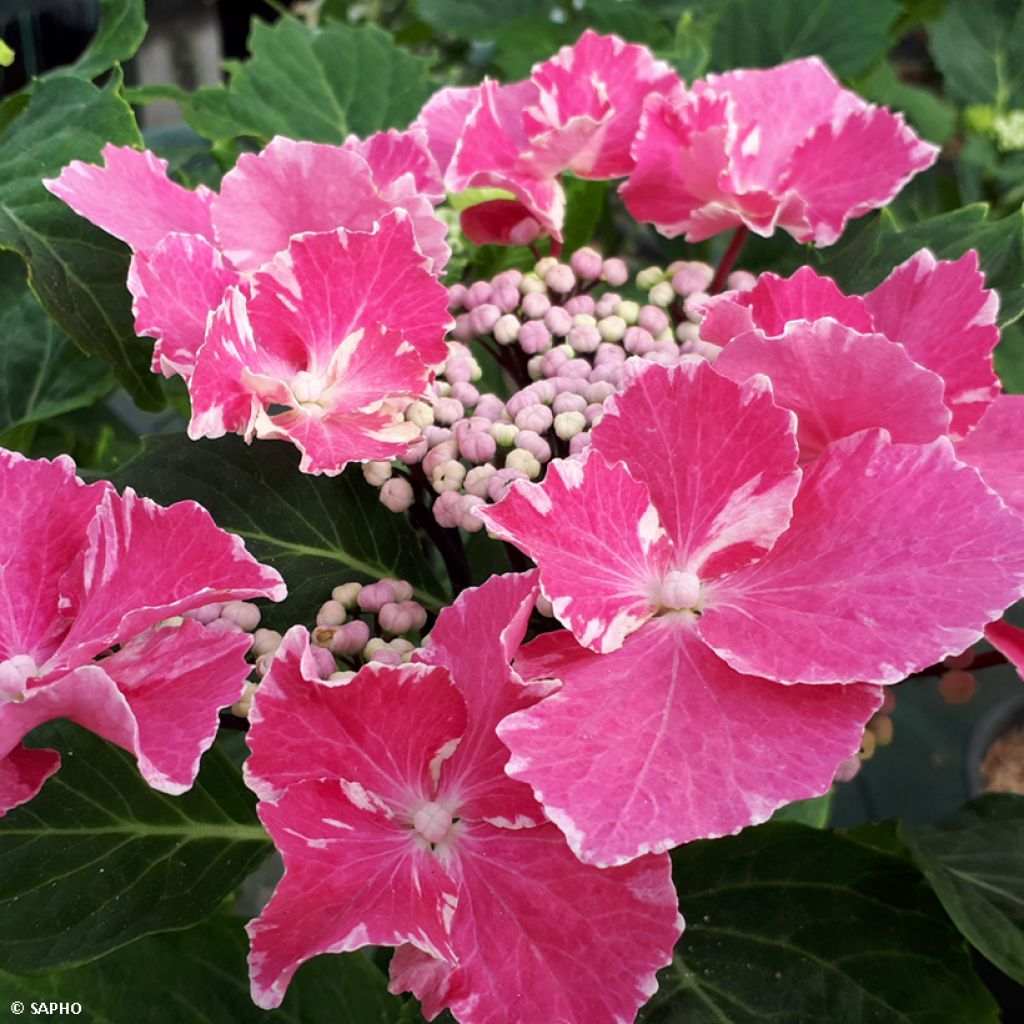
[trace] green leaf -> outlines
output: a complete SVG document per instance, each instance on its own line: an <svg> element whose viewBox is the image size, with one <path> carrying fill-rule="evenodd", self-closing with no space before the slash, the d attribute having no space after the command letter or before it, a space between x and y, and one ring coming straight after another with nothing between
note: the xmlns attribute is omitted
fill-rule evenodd
<svg viewBox="0 0 1024 1024"><path fill-rule="evenodd" d="M936 65L942 73L946 92L962 105L988 104L1000 111L1024 104L1024 7L1016 0L953 0L929 27L929 47Z"/></svg>
<svg viewBox="0 0 1024 1024"><path fill-rule="evenodd" d="M1000 296L999 322L1001 326L1013 323L1024 313L1024 210L996 220L988 219L989 207L979 202L922 222L900 227L887 209L868 219L861 228L838 245L819 253L819 270L833 278L848 292L861 293L876 287L896 266L926 246L940 259L956 259L969 249L977 249L988 286L996 289Z"/></svg>
<svg viewBox="0 0 1024 1024"><path fill-rule="evenodd" d="M998 1024L999 1012L991 996L972 971L967 948L914 867L829 832L792 824L769 824L729 838L691 843L673 852L674 870L687 928L677 947L673 964L660 975L660 989L639 1019L645 1024L756 1024L762 1022L797 1024Z"/></svg>
<svg viewBox="0 0 1024 1024"><path fill-rule="evenodd" d="M904 112L911 124L921 136L941 146L952 137L956 128L957 112L953 105L930 90L903 82L889 62L881 62L862 84L859 90L870 101Z"/></svg>
<svg viewBox="0 0 1024 1024"><path fill-rule="evenodd" d="M707 31L699 24L704 20L711 23L710 70L721 71L744 67L769 67L799 57L817 55L823 58L838 76L851 77L863 73L887 51L892 43L891 32L902 11L896 0L860 0L856 4L845 0L697 0L688 5L698 31Z"/></svg>
<svg viewBox="0 0 1024 1024"><path fill-rule="evenodd" d="M1002 330L1001 339L994 353L995 368L1005 391L1016 394L1024 394L1024 332L1021 328L1021 322L1018 321Z"/></svg>
<svg viewBox="0 0 1024 1024"><path fill-rule="evenodd" d="M672 57L673 65L686 82L690 82L704 75L711 60L711 51L714 24L711 18L701 17L700 12L686 7L680 15L676 27Z"/></svg>
<svg viewBox="0 0 1024 1024"><path fill-rule="evenodd" d="M113 378L106 364L82 354L45 314L27 287L23 262L12 253L0 253L0 412L0 435L22 426L89 405L113 388Z"/></svg>
<svg viewBox="0 0 1024 1024"><path fill-rule="evenodd" d="M793 802L778 809L772 816L772 821L793 822L810 826L816 828L825 828L830 819L833 791L829 791L818 797Z"/></svg>
<svg viewBox="0 0 1024 1024"><path fill-rule="evenodd" d="M10 67L13 63L16 56L15 52L4 40L0 39L0 67Z"/></svg>
<svg viewBox="0 0 1024 1024"><path fill-rule="evenodd" d="M145 18L144 0L101 0L101 19L98 32L88 47L75 63L56 72L58 74L68 74L91 79L109 70L116 64L127 61L135 55L144 39L148 28Z"/></svg>
<svg viewBox="0 0 1024 1024"><path fill-rule="evenodd" d="M577 249L591 244L594 240L598 225L604 212L609 185L607 181L591 181L582 179L570 178L565 181L566 188L567 210L564 231L563 253L567 256Z"/></svg>
<svg viewBox="0 0 1024 1024"><path fill-rule="evenodd" d="M215 746L204 756L202 770L193 789L179 798L159 793L143 782L133 756L62 720L37 729L30 738L31 745L60 750L63 764L36 798L0 819L0 967L17 972L35 972L87 962L146 934L190 926L208 916L271 849L270 841L255 817L254 798L243 784L239 772Z"/></svg>
<svg viewBox="0 0 1024 1024"><path fill-rule="evenodd" d="M242 536L253 555L279 569L289 586L289 598L281 605L264 607L264 619L276 628L313 621L318 606L329 598L332 587L349 580L367 581L387 577L403 578L414 584L416 600L435 610L449 600L422 552L419 539L406 517L391 513L379 502L377 490L365 483L357 466L335 479L299 473L295 448L282 442L257 441L250 447L234 435L215 441L192 442L183 436L147 437L142 454L126 464L111 477L118 486L128 484L162 504L192 498L208 509L220 527Z"/></svg>
<svg viewBox="0 0 1024 1024"><path fill-rule="evenodd" d="M117 77L103 90L74 77L60 76L36 82L25 110L10 123L0 142L5 157L0 163L0 249L16 250L29 267L29 285L46 311L83 351L103 358L140 405L159 409L164 402L158 380L149 370L150 348L135 336L126 282L129 256L126 246L80 217L42 186L42 179L56 176L74 158L98 163L103 144L142 145L133 114L121 96Z"/></svg>
<svg viewBox="0 0 1024 1024"><path fill-rule="evenodd" d="M417 15L437 31L461 39L493 39L495 30L514 21L535 21L541 23L551 23L550 14L557 5L550 0L519 0L515 3L509 3L504 0L417 0Z"/></svg>
<svg viewBox="0 0 1024 1024"><path fill-rule="evenodd" d="M404 1003L387 992L387 979L368 957L355 953L323 956L303 965L292 980L281 1009L268 1013L256 1008L250 997L246 959L248 944L241 920L219 915L190 930L147 937L98 961L71 970L30 978L0 971L0 986L5 1000L36 1001L76 1001L83 1006L83 1018L101 1024L135 1024L143 1015L148 1024L260 1024L265 1021L289 1024L395 1024L400 1020Z"/></svg>
<svg viewBox="0 0 1024 1024"><path fill-rule="evenodd" d="M1024 985L1024 797L1012 794L991 794L976 800L933 825L900 825L899 834L935 891L947 913L966 938L1005 974Z"/></svg>
<svg viewBox="0 0 1024 1024"><path fill-rule="evenodd" d="M202 88L183 99L185 119L199 134L221 143L244 135L267 141L278 133L295 139L341 144L350 133L366 136L383 129L407 126L433 90L428 78L429 61L396 47L387 33L373 26L353 28L331 22L317 31L290 17L283 17L271 26L254 19L249 42L250 60L229 66L228 86Z"/></svg>

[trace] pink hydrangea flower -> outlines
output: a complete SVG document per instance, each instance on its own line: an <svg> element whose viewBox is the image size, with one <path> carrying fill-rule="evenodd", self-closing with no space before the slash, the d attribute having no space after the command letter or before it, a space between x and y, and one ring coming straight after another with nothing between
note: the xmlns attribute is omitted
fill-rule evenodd
<svg viewBox="0 0 1024 1024"><path fill-rule="evenodd" d="M957 439L970 432L1000 391L991 356L998 341L998 294L987 288L973 249L954 261L937 260L926 248L913 255L866 296L847 296L831 281L805 266L785 280L767 272L750 291L727 293L709 300L700 330L702 339L726 346L715 368L738 381L757 371L770 376L780 403L794 409L823 444L866 426L885 427L897 440L926 441L947 433ZM829 345L820 340L825 334L833 339ZM882 339L892 343L888 352Z"/></svg>
<svg viewBox="0 0 1024 1024"><path fill-rule="evenodd" d="M297 236L285 251L252 275L247 288L231 287L211 320L189 385L193 414L188 433L195 439L239 432L250 442L254 437L289 440L302 452L301 471L336 475L351 461L384 460L403 454L420 430L400 416L405 404L427 391L435 367L444 361L448 351L438 326L449 322L446 290L426 268L423 257L413 243L410 217L398 209L382 218L371 233L340 231Z"/></svg>
<svg viewBox="0 0 1024 1024"><path fill-rule="evenodd" d="M487 79L480 87L442 90L427 103L416 123L428 132L431 147L451 192L480 187L502 188L513 194L521 210L516 224L535 220L534 237L541 228L560 240L566 202L559 176L567 170L582 178L601 179L623 177L635 166L629 149L638 126L645 96L668 94L681 85L673 70L644 47L586 30L574 45L563 47L554 57L535 66L529 79L504 86ZM485 232L492 223L476 214L470 218L473 238L508 244L511 213L504 208L490 235Z"/></svg>
<svg viewBox="0 0 1024 1024"><path fill-rule="evenodd" d="M605 872L579 863L525 786L502 771L509 754L493 731L500 718L536 702L548 687L526 684L509 666L536 598L535 574L493 578L442 612L418 663L397 666L369 665L344 684L319 680L304 630L290 630L253 703L246 778L260 797L259 814L285 858L286 874L260 917L250 924L252 991L258 1006L277 1007L297 966L313 956L374 944L398 946L391 968L393 991L413 990L430 1020L447 1006L463 1024L607 1024L633 1020L638 1008L655 990L655 971L668 962L681 929L667 856L650 856Z"/></svg>
<svg viewBox="0 0 1024 1024"><path fill-rule="evenodd" d="M239 700L250 667L244 658L252 638L241 633L209 630L190 618L171 624L164 621L209 603L264 596L280 601L286 592L278 572L253 560L238 538L219 530L205 510L191 501L164 508L127 490L120 497L109 483L83 484L70 457L34 461L0 449L0 493L5 525L0 541L0 741L0 814L31 799L61 764L57 751L24 747L21 739L39 725L56 718L69 718L135 755L145 781L155 788L175 795L189 789L196 776L201 755L215 739L219 709Z"/></svg>
<svg viewBox="0 0 1024 1024"><path fill-rule="evenodd" d="M383 216L396 209L408 213L416 243L434 273L441 272L451 252L445 242L446 227L431 208L444 195L439 173L420 130L405 133L384 132L363 141L351 137L342 147L276 137L259 154L245 154L223 178L219 195L202 186L193 192L169 180L166 162L149 153L109 144L103 149L104 167L73 161L54 179L43 181L47 188L87 219L128 244L134 252L127 285L133 294L137 333L155 337L153 371L190 378L211 311L217 308L229 284L245 288L251 274L288 247L290 239L300 233L345 229L369 232Z"/></svg>
<svg viewBox="0 0 1024 1024"><path fill-rule="evenodd" d="M894 444L883 431L863 431L833 444L802 474L797 468L796 417L776 405L764 376L737 385L698 360L669 368L633 362L626 389L610 401L585 456L552 463L542 485L516 483L500 504L475 511L493 531L537 560L544 595L567 630L543 636L522 651L516 665L526 678L560 679L559 691L502 722L498 733L514 753L507 770L512 777L527 782L579 857L601 866L694 839L726 834L767 818L780 804L826 791L840 763L857 748L865 723L882 701L880 688L975 643L984 627L1024 591L1024 526L970 469L957 461L945 437L925 445Z"/></svg>
<svg viewBox="0 0 1024 1024"><path fill-rule="evenodd" d="M632 154L637 165L621 191L628 208L638 220L652 222L667 238L682 235L694 243L741 224L766 237L780 227L802 242L830 245L838 239L848 220L887 204L912 176L933 164L939 148L918 138L901 116L867 103L841 87L821 60L811 57L763 70L738 70L697 81L690 90L648 98Z"/></svg>

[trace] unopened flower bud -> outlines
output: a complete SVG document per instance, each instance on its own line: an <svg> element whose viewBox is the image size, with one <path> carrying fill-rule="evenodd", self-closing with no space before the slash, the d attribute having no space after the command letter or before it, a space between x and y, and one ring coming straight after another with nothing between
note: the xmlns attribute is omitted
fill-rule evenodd
<svg viewBox="0 0 1024 1024"><path fill-rule="evenodd" d="M370 633L368 624L361 619L356 619L336 628L331 639L330 648L333 653L342 656L347 656L359 653L365 646L369 640Z"/></svg>
<svg viewBox="0 0 1024 1024"><path fill-rule="evenodd" d="M491 428L490 432L500 447L510 447L515 443L515 439L519 429L513 423L494 423Z"/></svg>
<svg viewBox="0 0 1024 1024"><path fill-rule="evenodd" d="M525 449L517 447L510 452L506 459L505 467L522 473L530 479L535 479L541 475L541 463L533 454Z"/></svg>
<svg viewBox="0 0 1024 1024"><path fill-rule="evenodd" d="M596 325L583 324L574 326L569 333L568 339L570 344L576 352L583 353L594 352L603 339Z"/></svg>
<svg viewBox="0 0 1024 1024"><path fill-rule="evenodd" d="M408 466L415 465L421 461L428 449L427 441L423 438L419 438L411 444L407 450L398 456L399 460L404 464ZM386 487L390 480L384 486Z"/></svg>
<svg viewBox="0 0 1024 1024"><path fill-rule="evenodd" d="M614 315L617 308L622 301L622 297L618 294L614 292L607 292L597 298L595 304L594 315L599 320Z"/></svg>
<svg viewBox="0 0 1024 1024"><path fill-rule="evenodd" d="M628 328L624 338L623 345L627 352L636 355L643 355L651 351L654 346L654 339L648 331L641 327L637 326Z"/></svg>
<svg viewBox="0 0 1024 1024"><path fill-rule="evenodd" d="M551 601L542 594L539 594L536 601L536 608L539 614L550 619L554 617L553 607Z"/></svg>
<svg viewBox="0 0 1024 1024"><path fill-rule="evenodd" d="M482 498L486 497L488 484L491 478L497 471L496 467L490 463L470 469L464 482L464 489L467 494Z"/></svg>
<svg viewBox="0 0 1024 1024"><path fill-rule="evenodd" d="M474 416L486 419L491 422L500 420L505 410L504 402L497 396L489 393L484 393L479 399L474 410Z"/></svg>
<svg viewBox="0 0 1024 1024"><path fill-rule="evenodd" d="M471 324L471 314L467 312L458 314L455 318L455 324L451 333L451 337L464 341L472 340L473 332Z"/></svg>
<svg viewBox="0 0 1024 1024"><path fill-rule="evenodd" d="M347 617L346 609L339 602L332 599L323 604L317 612L316 621L317 626L338 626L345 622Z"/></svg>
<svg viewBox="0 0 1024 1024"><path fill-rule="evenodd" d="M400 513L405 511L413 504L414 498L413 488L407 479L401 476L396 476L386 481L379 492L379 499L384 506L394 513Z"/></svg>
<svg viewBox="0 0 1024 1024"><path fill-rule="evenodd" d="M323 679L327 679L337 668L333 655L329 650L320 647L312 646L308 649L315 663L319 678Z"/></svg>
<svg viewBox="0 0 1024 1024"><path fill-rule="evenodd" d="M434 405L434 415L436 422L444 425L449 426L464 415L465 411L461 403L455 398L448 397L438 399Z"/></svg>
<svg viewBox="0 0 1024 1024"><path fill-rule="evenodd" d="M253 643L251 650L255 657L265 654L275 652L283 641L282 635L278 631L264 628L259 628L254 632Z"/></svg>
<svg viewBox="0 0 1024 1024"><path fill-rule="evenodd" d="M642 270L637 274L636 279L637 287L644 291L648 291L665 278L665 271L661 268L656 266L652 266Z"/></svg>
<svg viewBox="0 0 1024 1024"><path fill-rule="evenodd" d="M518 332L518 340L520 348L529 355L543 353L551 347L552 341L551 333L545 323L535 320L521 325Z"/></svg>
<svg viewBox="0 0 1024 1024"><path fill-rule="evenodd" d="M578 277L588 280L595 280L601 276L603 263L601 255L591 247L585 247L575 251L570 258L570 267Z"/></svg>
<svg viewBox="0 0 1024 1024"><path fill-rule="evenodd" d="M549 460L551 456L550 444L534 430L524 429L517 434L516 443L517 448L526 450L540 462L543 463Z"/></svg>
<svg viewBox="0 0 1024 1024"><path fill-rule="evenodd" d="M448 303L450 309L456 310L463 306L468 290L464 284L456 283L448 288Z"/></svg>
<svg viewBox="0 0 1024 1024"><path fill-rule="evenodd" d="M450 491L457 491L461 488L468 469L460 462L455 459L451 459L438 465L430 475L431 485L436 493L441 494Z"/></svg>
<svg viewBox="0 0 1024 1024"><path fill-rule="evenodd" d="M550 427L553 419L552 411L548 406L541 404L534 404L519 412L515 417L515 425L521 430L528 430L541 434Z"/></svg>
<svg viewBox="0 0 1024 1024"><path fill-rule="evenodd" d="M511 268L497 274L492 280L492 287L496 289L505 286L510 286L518 289L518 287L523 278L523 272L516 268Z"/></svg>
<svg viewBox="0 0 1024 1024"><path fill-rule="evenodd" d="M390 666L396 666L403 663L402 657L399 653L389 649L384 648L374 652L367 660L368 662Z"/></svg>
<svg viewBox="0 0 1024 1024"><path fill-rule="evenodd" d="M624 260L615 258L605 260L602 264L601 276L607 283L613 287L620 287L628 281L629 275L628 268Z"/></svg>
<svg viewBox="0 0 1024 1024"><path fill-rule="evenodd" d="M694 292L705 292L710 285L714 276L714 269L707 264L696 260L691 262L681 262L674 266L672 281L674 290L681 295L687 295Z"/></svg>
<svg viewBox="0 0 1024 1024"><path fill-rule="evenodd" d="M267 652L257 657L255 663L255 669L260 678L263 678L270 670L276 652Z"/></svg>
<svg viewBox="0 0 1024 1024"><path fill-rule="evenodd" d="M437 467L458 457L458 449L457 442L452 438L431 448L422 461L423 471L428 478L432 477Z"/></svg>
<svg viewBox="0 0 1024 1024"><path fill-rule="evenodd" d="M493 459L496 453L497 443L494 438L489 432L473 431L466 434L459 444L461 455L468 461L472 463L485 463Z"/></svg>
<svg viewBox="0 0 1024 1024"><path fill-rule="evenodd" d="M328 682L338 685L346 683L353 679L357 673L352 670L341 670L331 673L327 678Z"/></svg>
<svg viewBox="0 0 1024 1024"><path fill-rule="evenodd" d="M524 472L506 466L495 474L489 482L487 496L493 503L501 500L515 481L529 479Z"/></svg>
<svg viewBox="0 0 1024 1024"><path fill-rule="evenodd" d="M502 311L492 303L486 303L473 309L470 315L470 325L476 335L485 335L490 333L502 315Z"/></svg>
<svg viewBox="0 0 1024 1024"><path fill-rule="evenodd" d="M226 618L218 618L209 623L205 628L210 632L219 633L238 633L245 632L233 621Z"/></svg>
<svg viewBox="0 0 1024 1024"><path fill-rule="evenodd" d="M552 306L545 315L543 322L552 334L558 337L565 337L569 332L573 325L572 316L561 306Z"/></svg>
<svg viewBox="0 0 1024 1024"><path fill-rule="evenodd" d="M551 307L551 302L548 296L543 293L529 293L522 298L522 311L529 319L539 319L543 317Z"/></svg>
<svg viewBox="0 0 1024 1024"><path fill-rule="evenodd" d="M588 403L585 397L570 391L564 391L557 395L552 406L552 410L556 416L568 412L582 412Z"/></svg>
<svg viewBox="0 0 1024 1024"><path fill-rule="evenodd" d="M748 291L754 288L757 283L757 279L755 275L745 270L736 270L729 274L726 281L727 288L731 290L742 291ZM712 279L708 278L708 286ZM707 284L705 288L700 290L706 290Z"/></svg>
<svg viewBox="0 0 1024 1024"><path fill-rule="evenodd" d="M524 296L528 294L545 294L547 289L545 284L534 271L523 275L523 278L519 285L519 290Z"/></svg>
<svg viewBox="0 0 1024 1024"><path fill-rule="evenodd" d="M375 636L369 639L363 648L361 653L364 660L369 660L379 651L388 649L388 643L380 637Z"/></svg>
<svg viewBox="0 0 1024 1024"><path fill-rule="evenodd" d="M462 505L462 519L460 524L463 529L470 533L479 532L483 527L485 523L473 513L473 509L480 507L486 504L483 499L474 495L464 495Z"/></svg>
<svg viewBox="0 0 1024 1024"><path fill-rule="evenodd" d="M535 265L534 272L541 279L545 278L549 270L550 270L558 265L558 261L554 256L542 257Z"/></svg>
<svg viewBox="0 0 1024 1024"><path fill-rule="evenodd" d="M568 299L564 304L564 308L573 316L575 324L585 322L592 323L596 323L596 319L593 318L595 310L595 301L593 297L588 295L579 295ZM592 318L586 321L581 321L576 318L581 316L586 316Z"/></svg>
<svg viewBox="0 0 1024 1024"><path fill-rule="evenodd" d="M710 297L706 292L697 292L690 295L684 300L683 307L684 312L689 319L698 323L703 320L705 313L705 305L709 301Z"/></svg>
<svg viewBox="0 0 1024 1024"><path fill-rule="evenodd" d="M570 455L575 455L585 450L591 444L591 432L588 430L575 435L569 442L570 450Z"/></svg>
<svg viewBox="0 0 1024 1024"><path fill-rule="evenodd" d="M592 368L591 364L585 359L581 358L576 358L568 361L560 368L560 374L565 377L574 377L582 379L588 378Z"/></svg>
<svg viewBox="0 0 1024 1024"><path fill-rule="evenodd" d="M586 418L582 411L565 411L556 416L554 420L554 430L557 437L564 441L569 441L587 428Z"/></svg>
<svg viewBox="0 0 1024 1024"><path fill-rule="evenodd" d="M258 687L253 681L246 681L242 695L238 701L230 708L231 713L242 718L247 718L250 713L253 697Z"/></svg>
<svg viewBox="0 0 1024 1024"><path fill-rule="evenodd" d="M258 627L261 617L260 609L254 604L243 601L231 601L224 605L221 617L232 622L245 632L252 632Z"/></svg>
<svg viewBox="0 0 1024 1024"><path fill-rule="evenodd" d="M184 618L196 620L199 624L206 626L219 619L222 613L224 605L220 603L210 603L182 613Z"/></svg>
<svg viewBox="0 0 1024 1024"><path fill-rule="evenodd" d="M382 607L378 616L378 621L383 632L396 636L421 627L426 621L426 613L417 602L406 601L399 603L390 603Z"/></svg>
<svg viewBox="0 0 1024 1024"><path fill-rule="evenodd" d="M638 326L653 335L657 335L669 327L669 320L664 311L653 305L645 305L640 311L638 319Z"/></svg>
<svg viewBox="0 0 1024 1024"><path fill-rule="evenodd" d="M472 284L467 290L464 300L464 304L466 308L471 310L481 305L490 301L493 291L491 286L488 282L478 281Z"/></svg>
<svg viewBox="0 0 1024 1024"><path fill-rule="evenodd" d="M449 490L440 494L432 507L432 514L439 525L446 528L453 528L459 525L462 515L461 501L462 495L456 490Z"/></svg>
<svg viewBox="0 0 1024 1024"><path fill-rule="evenodd" d="M515 342L519 334L520 328L520 324L517 318L510 313L506 313L496 322L491 332L497 342L501 345L510 345Z"/></svg>
<svg viewBox="0 0 1024 1024"><path fill-rule="evenodd" d="M627 326L625 321L622 317L615 315L611 315L600 319L597 324L597 329L602 341L608 343L620 342L624 336Z"/></svg>
<svg viewBox="0 0 1024 1024"><path fill-rule="evenodd" d="M411 403L405 410L405 419L421 429L431 425L435 422L435 415L434 410L428 403L418 400ZM380 486L380 484L375 484L375 486Z"/></svg>
<svg viewBox="0 0 1024 1024"><path fill-rule="evenodd" d="M518 288L507 284L502 285L494 288L492 299L492 303L505 313L509 313L515 310L519 305L521 297Z"/></svg>
<svg viewBox="0 0 1024 1024"><path fill-rule="evenodd" d="M364 478L371 486L380 487L392 474L392 467L390 462L380 461L372 461L363 464L362 467Z"/></svg>
<svg viewBox="0 0 1024 1024"><path fill-rule="evenodd" d="M397 595L393 583L386 579L363 587L358 599L358 606L363 611L375 613L385 604L397 600Z"/></svg>
<svg viewBox="0 0 1024 1024"><path fill-rule="evenodd" d="M648 293L648 300L656 307L668 307L676 297L675 292L671 283L667 281L661 281L650 289Z"/></svg>
<svg viewBox="0 0 1024 1024"><path fill-rule="evenodd" d="M628 325L635 325L638 321L640 310L639 304L631 300L627 300L620 303L615 310L615 314L623 320Z"/></svg>

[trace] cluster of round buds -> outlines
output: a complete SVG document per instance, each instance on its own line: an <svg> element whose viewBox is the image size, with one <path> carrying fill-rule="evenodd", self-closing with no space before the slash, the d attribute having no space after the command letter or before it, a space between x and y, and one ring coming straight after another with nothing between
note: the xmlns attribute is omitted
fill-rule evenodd
<svg viewBox="0 0 1024 1024"><path fill-rule="evenodd" d="M371 462L363 466L366 479L380 490L380 500L394 512L406 511L421 494L427 494L438 524L473 531L483 528L472 509L499 500L516 479L540 479L550 458L580 452L589 442L591 428L600 420L605 402L621 386L626 360L631 357L671 365L688 356L714 360L721 348L698 338L700 311L714 272L706 263L679 261L666 268L650 267L639 272L631 285L626 264L621 259L603 259L594 249L578 249L567 264L545 257L530 272L504 271L491 280L450 287L450 305L456 321L448 359L427 400L412 402L404 416L421 430L419 439L397 463ZM519 389L507 397L483 391L477 386L483 373L471 347L475 344L489 351ZM728 279L729 288L752 288L755 278L739 270Z"/></svg>

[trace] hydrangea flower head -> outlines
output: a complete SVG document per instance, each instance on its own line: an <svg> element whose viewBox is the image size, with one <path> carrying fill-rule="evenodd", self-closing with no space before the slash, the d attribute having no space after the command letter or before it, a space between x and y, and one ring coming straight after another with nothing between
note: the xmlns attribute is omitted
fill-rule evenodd
<svg viewBox="0 0 1024 1024"><path fill-rule="evenodd" d="M451 253L445 242L446 225L434 214L432 204L444 197L440 177L422 132L383 132L365 141L351 138L341 147L276 137L258 154L244 154L224 177L218 195L202 185L193 192L169 180L166 162L149 153L109 144L103 149L104 167L73 161L56 179L43 181L47 188L87 219L128 244L134 252L127 283L133 296L137 333L157 338L153 359L153 372L191 377L210 313L219 305L228 286L246 287L250 275L287 247L293 235L340 229L368 231L389 212L402 209L410 217L415 243L432 271L439 274Z"/></svg>
<svg viewBox="0 0 1024 1024"><path fill-rule="evenodd" d="M841 87L821 60L812 56L765 70L738 70L696 81L690 90L648 98L632 152L637 166L622 190L627 207L638 220L652 222L662 234L695 242L741 224L766 237L781 227L800 241L828 245L836 241L848 220L887 204L909 179L935 162L939 149L919 139L899 115L869 104Z"/></svg>
<svg viewBox="0 0 1024 1024"><path fill-rule="evenodd" d="M536 593L535 575L494 577L443 611L418 662L399 666L368 664L352 679L332 685L319 679L304 630L290 630L253 702L246 777L260 797L260 816L285 858L286 874L260 917L250 925L253 999L267 1009L278 1005L296 967L312 956L375 944L398 946L391 967L393 990L413 990L430 1020L447 1006L463 1024L535 1024L538 1020L585 1024L630 1020L653 991L655 970L669 961L680 926L667 856L651 856L604 872L579 863L525 786L502 772L509 753L493 731L501 717L535 703L548 687L524 684L508 664L523 635Z"/></svg>
<svg viewBox="0 0 1024 1024"><path fill-rule="evenodd" d="M1024 589L1024 525L955 456L945 437L924 445L894 444L884 432L868 430L834 443L801 474L794 415L776 405L765 377L734 383L701 361L671 367L631 365L636 377L609 404L584 456L552 463L542 484L515 483L502 502L474 510L490 529L537 560L544 594L567 631L545 635L522 650L516 665L526 678L560 679L561 690L503 721L498 732L513 752L508 774L529 784L579 856L594 864L615 864L692 839L725 834L764 819L780 804L826 791L839 764L857 748L865 723L881 702L880 688L969 645Z"/></svg>
<svg viewBox="0 0 1024 1024"><path fill-rule="evenodd" d="M253 560L239 539L219 530L205 510L192 501L163 508L127 489L122 497L108 483L83 484L69 457L34 461L0 449L0 493L5 525L0 541L0 724L0 814L32 798L61 762L56 751L23 747L21 740L39 724L64 716L136 755L143 778L156 789L177 795L193 783L202 753L211 745L218 725L218 711L240 698L249 668L245 658L251 639L240 632L210 631L193 619L174 619L209 603L258 596L281 600L286 592L278 572Z"/></svg>
<svg viewBox="0 0 1024 1024"><path fill-rule="evenodd" d="M448 322L446 290L424 266L424 258L412 242L410 218L395 210L368 233L341 230L295 237L288 249L253 275L247 289L232 286L212 318L189 389L194 411L189 431L193 438L236 432L251 438L290 440L302 453L301 471L336 475L351 461L386 460L403 453L419 432L400 417L404 405L427 390L434 368L448 355L439 326Z"/></svg>

